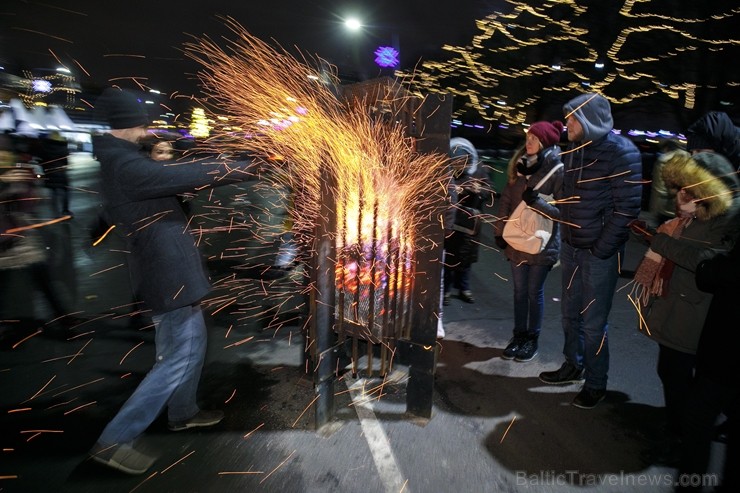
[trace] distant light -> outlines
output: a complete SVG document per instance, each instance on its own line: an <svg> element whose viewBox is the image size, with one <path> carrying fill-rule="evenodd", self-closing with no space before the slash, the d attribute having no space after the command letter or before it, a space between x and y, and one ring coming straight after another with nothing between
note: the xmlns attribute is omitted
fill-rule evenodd
<svg viewBox="0 0 740 493"><path fill-rule="evenodd" d="M732 106L733 104L732 102L726 101L720 101L719 104L723 106Z"/></svg>
<svg viewBox="0 0 740 493"><path fill-rule="evenodd" d="M602 62L596 62L594 66L597 69L603 69L604 67L604 63Z"/></svg>
<svg viewBox="0 0 740 493"><path fill-rule="evenodd" d="M150 100L146 100L145 103L146 104L155 104L154 102Z"/></svg>
<svg viewBox="0 0 740 493"><path fill-rule="evenodd" d="M583 81L585 82L581 82L582 85L588 87L591 85L589 84L591 83L587 82Z"/></svg>
<svg viewBox="0 0 740 493"><path fill-rule="evenodd" d="M55 69L57 70L55 71L65 73L70 73L70 70L64 67L59 67Z"/></svg>
<svg viewBox="0 0 740 493"><path fill-rule="evenodd" d="M47 80L43 79L34 79L32 83L33 90L37 92L41 92L46 93L51 92L52 88L51 82Z"/></svg>
<svg viewBox="0 0 740 493"><path fill-rule="evenodd" d="M399 59L399 52L395 48L387 46L381 46L376 49L374 53L376 57L374 62L379 66L385 68L390 68L398 66L400 62Z"/></svg>
<svg viewBox="0 0 740 493"><path fill-rule="evenodd" d="M158 90L154 89L150 89L149 92L152 93L156 94L160 94L162 93Z"/></svg>
<svg viewBox="0 0 740 493"><path fill-rule="evenodd" d="M502 106L506 106L506 102L500 100L496 102L496 104Z"/></svg>
<svg viewBox="0 0 740 493"><path fill-rule="evenodd" d="M557 64L553 64L552 66L551 64L551 68L555 70L559 70L561 69L561 65Z"/></svg>
<svg viewBox="0 0 740 493"><path fill-rule="evenodd" d="M353 18L348 18L345 22L345 26L351 31L357 31L361 29L362 25L360 21L356 18L352 17Z"/></svg>

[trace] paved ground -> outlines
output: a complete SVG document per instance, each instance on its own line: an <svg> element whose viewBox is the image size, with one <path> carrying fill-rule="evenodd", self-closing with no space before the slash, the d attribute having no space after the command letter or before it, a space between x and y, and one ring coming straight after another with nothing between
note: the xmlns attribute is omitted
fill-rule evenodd
<svg viewBox="0 0 740 493"><path fill-rule="evenodd" d="M259 181L228 187L197 201L198 225L203 228L202 245L217 287L206 302L210 332L209 351L201 389L203 404L225 410L225 422L207 430L171 433L160 420L150 427L143 444L160 456L150 475L134 477L107 470L87 460L86 453L106 423L149 368L153 359L153 330L130 315L131 297L120 242L111 237L97 247L89 247L89 225L96 215L97 166L87 155L78 155L72 168L74 220L44 228L56 286L73 310L90 321L74 328L75 338L53 326L35 334L49 316L43 296L33 290L26 272L3 272L0 359L0 492L209 492L232 491L298 492L511 492L671 491L674 471L667 462L662 435L662 396L655 371L656 345L636 331L636 316L627 298L629 278L621 279L611 315L610 338L612 360L607 400L588 412L569 405L579 386L551 387L536 378L541 370L557 368L562 363L559 312L560 271L556 268L547 279L546 316L539 357L530 363L507 362L500 357L513 329L509 267L485 230L481 260L476 265L472 284L477 300L472 306L454 298L444 315L447 337L440 343L431 420L406 414L405 371L399 365L386 381L345 376L336 384L336 416L328 426L316 431L312 405L314 390L305 370L298 316L302 297L290 279L281 280L285 288L267 290L259 278L257 263L269 264L275 252L273 240L282 220L280 201L274 190L260 190ZM624 270L634 269L643 247L630 242ZM269 307L282 306L278 319ZM252 267L235 272L232 265ZM268 224L256 230L251 223Z"/></svg>

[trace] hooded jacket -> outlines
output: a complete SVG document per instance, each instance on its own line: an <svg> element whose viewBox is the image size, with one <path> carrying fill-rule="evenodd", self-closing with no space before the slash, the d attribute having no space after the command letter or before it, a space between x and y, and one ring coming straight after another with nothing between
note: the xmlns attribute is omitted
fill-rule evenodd
<svg viewBox="0 0 740 493"><path fill-rule="evenodd" d="M687 139L692 140L698 138L705 142L706 146L724 155L732 164L736 170L740 170L740 128L736 127L730 118L725 112L714 112L707 113L687 128Z"/></svg>
<svg viewBox="0 0 740 493"><path fill-rule="evenodd" d="M612 133L613 123L609 102L600 95L591 93L579 96L565 104L563 108L566 116L572 113L584 129L583 141L570 143L564 160L565 170L562 189L555 197L559 200L562 221L561 234L562 240L575 248L588 249L599 259L609 258L622 249L629 236L628 224L638 217L641 207L642 188L641 157L635 145L626 138Z"/></svg>
<svg viewBox="0 0 740 493"><path fill-rule="evenodd" d="M199 302L211 289L196 242L188 226L188 221L177 199L177 194L193 192L203 188L230 184L248 179L249 163L231 163L198 161L188 162L157 162L143 155L136 144L106 134L93 138L93 150L101 166L101 183L103 203L109 219L116 226L125 240L130 254L129 265L133 287L140 298L154 314L160 314Z"/></svg>
<svg viewBox="0 0 740 493"><path fill-rule="evenodd" d="M695 280L697 265L720 252L726 252L732 247L738 234L738 212L740 205L735 193L740 187L740 182L731 165L723 156L715 153L699 153L692 157L682 151L676 151L675 155L663 167L661 174L667 186L674 189L687 188L697 200L697 207L694 218L683 230L678 239L660 232L653 237L650 249L676 264L668 283L668 290L665 296L652 298L642 314L650 331L647 335L659 343L675 350L691 354L695 354L712 295L699 289Z"/></svg>
<svg viewBox="0 0 740 493"><path fill-rule="evenodd" d="M500 197L498 214L500 218L494 225L494 236L502 236L504 227L507 219L522 200L522 194L526 187L534 187L552 168L560 163L560 148L555 145L549 148L541 150L537 156L537 161L540 165L538 169L528 177L517 172L517 166L521 158L525 153L524 147L515 153L509 163L508 172L508 181ZM541 195L531 207L554 220L552 234L543 251L537 254L531 254L519 251L510 246L506 247L504 252L507 258L516 265L525 262L531 265L554 265L558 259L560 248L560 229L558 221L560 214L558 207L545 201ZM539 190L540 194L551 195L562 186L563 172L562 168L552 175L542 186Z"/></svg>

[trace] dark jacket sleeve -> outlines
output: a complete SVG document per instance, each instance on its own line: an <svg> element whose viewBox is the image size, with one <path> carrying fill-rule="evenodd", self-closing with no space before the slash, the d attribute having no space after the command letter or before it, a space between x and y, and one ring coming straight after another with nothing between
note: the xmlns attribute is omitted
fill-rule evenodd
<svg viewBox="0 0 740 493"><path fill-rule="evenodd" d="M134 200L143 200L164 197L183 193L194 192L201 188L226 185L247 180L245 174L249 174L252 162L225 163L206 159L160 163L145 157L134 157L117 170L118 175L116 181L127 196Z"/></svg>
<svg viewBox="0 0 740 493"><path fill-rule="evenodd" d="M738 242L730 252L723 254L719 254L709 259L704 260L699 263L696 269L695 276L697 286L700 290L711 293L729 289L737 290L740 279L740 242Z"/></svg>

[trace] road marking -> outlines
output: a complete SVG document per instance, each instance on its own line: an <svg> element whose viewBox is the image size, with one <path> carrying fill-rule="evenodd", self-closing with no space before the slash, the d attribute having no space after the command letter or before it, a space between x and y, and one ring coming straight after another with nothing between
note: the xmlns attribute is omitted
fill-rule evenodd
<svg viewBox="0 0 740 493"><path fill-rule="evenodd" d="M357 414L375 463L380 478L383 482L387 493L397 493L401 491L407 493L411 492L404 480L392 450L389 440L362 391L365 384L365 379L358 379L352 386L346 378L344 379L351 396Z"/></svg>

